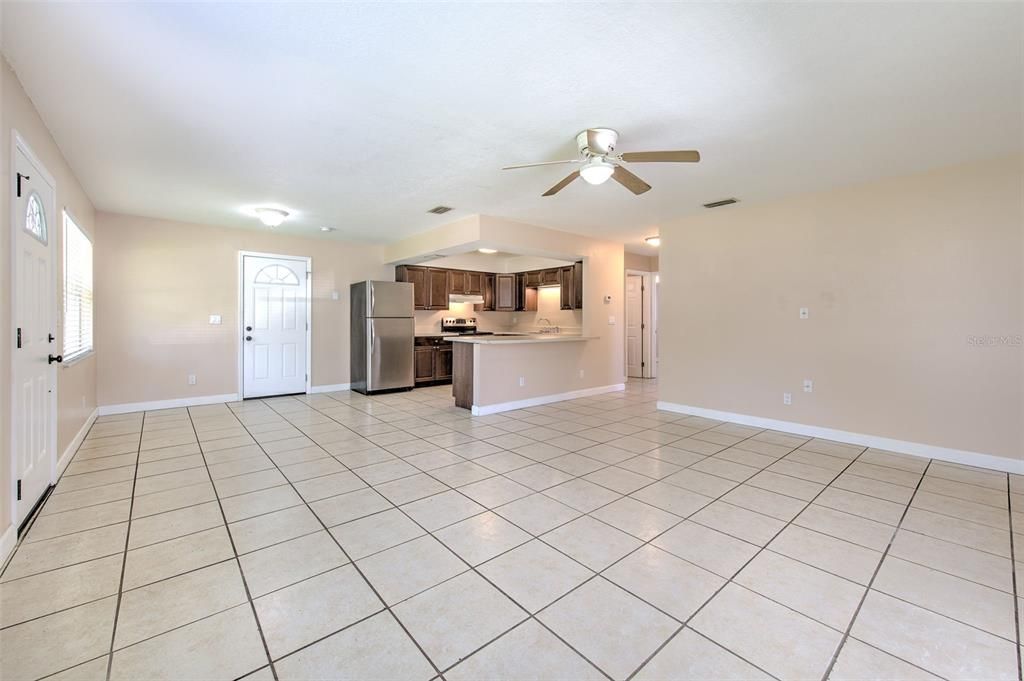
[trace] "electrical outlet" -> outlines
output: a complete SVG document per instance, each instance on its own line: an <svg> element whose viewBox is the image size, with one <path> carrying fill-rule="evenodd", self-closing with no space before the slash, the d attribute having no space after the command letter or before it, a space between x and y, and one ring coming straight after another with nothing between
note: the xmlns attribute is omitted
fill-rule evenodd
<svg viewBox="0 0 1024 681"><path fill-rule="evenodd" d="M616 320L614 316L609 316L608 319L608 325L615 325L616 321Z"/></svg>
<svg viewBox="0 0 1024 681"><path fill-rule="evenodd" d="M804 379L803 384L803 390L805 393L809 393L813 392L813 381L810 379Z"/></svg>
<svg viewBox="0 0 1024 681"><path fill-rule="evenodd" d="M787 392L783 394L783 404L786 405L791 405L792 403L792 394Z"/></svg>
<svg viewBox="0 0 1024 681"><path fill-rule="evenodd" d="M519 387L524 387L525 385L525 377L519 377Z"/></svg>
<svg viewBox="0 0 1024 681"><path fill-rule="evenodd" d="M209 315L209 325L218 325L222 324L222 316L218 314L213 315Z"/></svg>
<svg viewBox="0 0 1024 681"><path fill-rule="evenodd" d="M809 318L809 308L805 307L801 307L799 310L799 319L804 320Z"/></svg>
<svg viewBox="0 0 1024 681"><path fill-rule="evenodd" d="M197 377L193 374L189 374L188 377L188 385L196 385L197 381Z"/></svg>

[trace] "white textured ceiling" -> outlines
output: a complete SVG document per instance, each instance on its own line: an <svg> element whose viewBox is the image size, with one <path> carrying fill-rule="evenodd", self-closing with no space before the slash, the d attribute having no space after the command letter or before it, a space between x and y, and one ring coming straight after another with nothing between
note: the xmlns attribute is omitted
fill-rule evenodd
<svg viewBox="0 0 1024 681"><path fill-rule="evenodd" d="M755 201L1020 150L1022 142L1022 3L504 4L216 4L3 3L3 49L98 209L205 223L263 228L239 211L243 206L281 204L297 213L281 230L320 236L320 225L338 228L324 238L389 241L473 213L486 213L639 244L665 220L702 209L699 204L728 196ZM568 172L564 166L501 172L502 164L572 157L575 132L593 126L615 127L621 132L619 151L698 148L704 156L700 164L639 164L631 167L655 188L639 198L612 182L595 188L578 181L552 199L539 195ZM441 217L424 212L441 203L457 210Z"/></svg>

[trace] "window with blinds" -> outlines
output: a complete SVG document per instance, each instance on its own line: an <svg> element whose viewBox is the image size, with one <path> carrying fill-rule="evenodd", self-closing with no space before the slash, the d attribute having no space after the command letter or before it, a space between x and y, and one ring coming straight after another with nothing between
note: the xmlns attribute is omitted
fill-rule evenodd
<svg viewBox="0 0 1024 681"><path fill-rule="evenodd" d="M93 246L90 240L65 211L64 216L64 295L63 356L65 362L93 351Z"/></svg>

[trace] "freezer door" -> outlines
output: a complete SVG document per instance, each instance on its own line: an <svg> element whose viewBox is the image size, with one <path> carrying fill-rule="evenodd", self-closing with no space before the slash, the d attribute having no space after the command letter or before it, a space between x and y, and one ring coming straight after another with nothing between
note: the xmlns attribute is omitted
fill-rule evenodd
<svg viewBox="0 0 1024 681"><path fill-rule="evenodd" d="M414 387L413 351L414 335L414 318L376 318L367 320L368 356L369 363L366 390L372 391Z"/></svg>
<svg viewBox="0 0 1024 681"><path fill-rule="evenodd" d="M412 318L414 313L414 287L412 283L400 282L369 281L367 299L367 317L405 317Z"/></svg>

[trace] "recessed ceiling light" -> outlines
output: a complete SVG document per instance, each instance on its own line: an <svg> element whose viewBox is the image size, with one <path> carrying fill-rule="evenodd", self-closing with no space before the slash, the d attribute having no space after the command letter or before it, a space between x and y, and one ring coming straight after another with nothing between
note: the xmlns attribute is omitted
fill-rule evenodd
<svg viewBox="0 0 1024 681"><path fill-rule="evenodd" d="M495 254L498 252L497 249L487 248L480 248L479 247L478 252L484 254Z"/></svg>
<svg viewBox="0 0 1024 681"><path fill-rule="evenodd" d="M336 228L324 226L320 227L320 232L331 232L336 231Z"/></svg>
<svg viewBox="0 0 1024 681"><path fill-rule="evenodd" d="M660 246L660 236L651 236L646 238L645 237L645 242L649 245L655 247Z"/></svg>
<svg viewBox="0 0 1024 681"><path fill-rule="evenodd" d="M281 209L271 208L255 208L253 211L263 224L269 227L275 227L280 225L290 214L286 211Z"/></svg>

